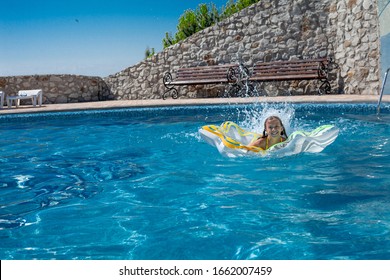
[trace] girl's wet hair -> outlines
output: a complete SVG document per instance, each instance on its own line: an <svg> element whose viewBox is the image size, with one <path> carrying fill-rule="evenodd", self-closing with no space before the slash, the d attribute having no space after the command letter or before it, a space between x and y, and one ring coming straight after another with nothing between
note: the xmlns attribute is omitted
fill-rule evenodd
<svg viewBox="0 0 390 280"><path fill-rule="evenodd" d="M277 119L280 123L283 129L283 132L282 130L281 135L286 137L287 139L288 137L286 131L281 119L279 117L275 116L271 116L267 118L264 123L264 129L262 138L263 138L267 137L266 130L266 122L269 120Z"/></svg>

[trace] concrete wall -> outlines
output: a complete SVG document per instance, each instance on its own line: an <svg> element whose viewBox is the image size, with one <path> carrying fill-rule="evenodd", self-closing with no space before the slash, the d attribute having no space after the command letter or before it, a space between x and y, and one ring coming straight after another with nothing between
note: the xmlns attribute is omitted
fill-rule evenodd
<svg viewBox="0 0 390 280"><path fill-rule="evenodd" d="M162 78L166 72L175 73L179 67L205 65L223 64L235 62L242 62L250 68L255 63L261 61L287 60L301 58L333 57L340 68L331 72L332 84L332 93L355 94L377 94L379 90L380 42L378 22L377 0L263 0L228 19L202 31L171 47L143 61L120 72L105 78L62 75L13 77L0 78L0 90L4 90L7 94L14 94L19 89L43 88L46 103L76 102L115 99L160 99L165 90ZM317 93L318 81L265 83L258 86L259 93L271 96L313 94ZM180 98L215 97L224 93L226 87L220 86L184 86L179 88Z"/></svg>

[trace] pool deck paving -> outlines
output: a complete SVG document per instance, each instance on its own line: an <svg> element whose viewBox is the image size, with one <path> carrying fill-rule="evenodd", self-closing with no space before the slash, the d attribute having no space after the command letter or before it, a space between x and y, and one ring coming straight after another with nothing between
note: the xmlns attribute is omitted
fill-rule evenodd
<svg viewBox="0 0 390 280"><path fill-rule="evenodd" d="M23 114L68 111L91 110L98 110L122 108L143 107L174 106L208 105L229 104L271 103L356 103L371 103L378 104L379 95L305 95L303 96L288 96L266 97L229 98L208 98L186 99L170 99L164 100L160 99L138 100L117 100L105 101L85 102L75 103L53 104L44 104L41 106L23 105L18 107L12 106L12 109L5 106L0 110L0 114ZM390 102L390 95L383 95L382 103Z"/></svg>

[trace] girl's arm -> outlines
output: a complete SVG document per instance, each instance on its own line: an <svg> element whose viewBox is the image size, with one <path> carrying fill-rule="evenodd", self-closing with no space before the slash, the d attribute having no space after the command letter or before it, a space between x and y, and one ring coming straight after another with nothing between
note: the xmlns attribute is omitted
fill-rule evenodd
<svg viewBox="0 0 390 280"><path fill-rule="evenodd" d="M248 146L254 146L259 147L264 149L265 147L265 138L260 137L260 138L253 140L250 144L249 142Z"/></svg>

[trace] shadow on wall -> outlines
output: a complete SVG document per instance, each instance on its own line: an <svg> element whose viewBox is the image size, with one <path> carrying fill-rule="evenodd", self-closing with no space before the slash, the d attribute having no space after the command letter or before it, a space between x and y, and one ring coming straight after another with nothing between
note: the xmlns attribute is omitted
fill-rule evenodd
<svg viewBox="0 0 390 280"><path fill-rule="evenodd" d="M104 80L100 80L99 83L97 95L98 97L98 101L102 101L113 100L112 92L107 84Z"/></svg>

